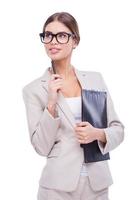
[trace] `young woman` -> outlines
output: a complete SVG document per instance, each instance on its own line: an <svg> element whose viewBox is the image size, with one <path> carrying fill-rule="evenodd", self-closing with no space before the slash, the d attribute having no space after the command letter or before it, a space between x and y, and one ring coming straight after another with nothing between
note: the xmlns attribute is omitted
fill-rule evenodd
<svg viewBox="0 0 134 200"><path fill-rule="evenodd" d="M80 37L77 23L73 16L68 13L62 12L60 13L56 13L49 17L45 23L43 29L43 33L40 34L41 40L44 44L46 52L52 62L52 66L47 69L43 76L31 82L23 88L23 94L26 107L29 130L32 145L38 154L47 157L47 162L40 179L38 194L38 200L108 200L108 188L112 183L112 179L107 160L95 162L84 163L84 157L83 148L81 148L81 144L87 144L96 140L98 143L98 147L102 155L106 154L117 147L123 140L124 136L124 128L122 124L119 120L116 114L109 94L106 86L100 73L94 72L80 71L71 64L71 58L73 51L79 43ZM107 94L107 116L108 124L106 128L95 128L90 122L81 120L81 93L82 89L97 91L105 91Z"/></svg>

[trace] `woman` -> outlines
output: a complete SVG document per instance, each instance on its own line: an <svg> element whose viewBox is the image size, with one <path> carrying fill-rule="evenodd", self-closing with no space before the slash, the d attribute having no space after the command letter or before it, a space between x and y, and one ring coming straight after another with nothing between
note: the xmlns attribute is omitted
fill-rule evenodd
<svg viewBox="0 0 134 200"><path fill-rule="evenodd" d="M72 53L79 43L80 39L78 27L77 23L73 16L68 13L62 12L60 13L56 13L49 17L45 23L43 29L43 33L40 34L41 40L44 44L47 54L52 62L52 66L47 69L44 75L25 86L23 90L23 94L26 107L31 142L38 154L47 157L47 162L40 179L38 194L38 200L99 200L108 200L108 188L112 183L112 179L107 160L95 162L84 163L84 154L81 145L90 143L96 140L98 142L98 146L102 155L104 155L118 146L123 140L124 134L123 130L124 128L116 114L109 94L102 77L98 72L90 72L78 71L71 63L71 59ZM97 128L90 124L89 122L81 120L81 93L82 89L98 91L105 91L107 94L107 112L108 126L105 128Z"/></svg>

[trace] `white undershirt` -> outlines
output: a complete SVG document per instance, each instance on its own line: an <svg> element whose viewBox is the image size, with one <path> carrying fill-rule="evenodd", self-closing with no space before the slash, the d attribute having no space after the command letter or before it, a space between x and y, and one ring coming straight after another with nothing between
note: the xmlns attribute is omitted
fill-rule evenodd
<svg viewBox="0 0 134 200"><path fill-rule="evenodd" d="M71 110L71 111L75 118L76 123L82 122L81 121L81 109L82 111L81 107L82 103L81 105L81 96L77 96L79 97L67 97L65 98ZM88 173L86 168L86 164L84 162L81 169L80 175L84 176L88 176Z"/></svg>

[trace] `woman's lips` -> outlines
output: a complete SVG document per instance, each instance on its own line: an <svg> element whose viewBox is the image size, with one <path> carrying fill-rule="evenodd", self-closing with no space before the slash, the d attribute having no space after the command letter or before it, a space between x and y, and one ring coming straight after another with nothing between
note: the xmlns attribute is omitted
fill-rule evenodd
<svg viewBox="0 0 134 200"><path fill-rule="evenodd" d="M51 52L49 53L55 54L59 52L61 50L57 48L52 48L48 50Z"/></svg>

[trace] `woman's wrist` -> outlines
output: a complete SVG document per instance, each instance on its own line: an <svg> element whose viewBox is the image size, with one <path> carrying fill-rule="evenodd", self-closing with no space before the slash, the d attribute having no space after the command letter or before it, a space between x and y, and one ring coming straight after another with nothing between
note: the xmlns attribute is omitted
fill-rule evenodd
<svg viewBox="0 0 134 200"><path fill-rule="evenodd" d="M48 102L47 107L47 109L49 112L53 117L57 117L56 107L56 103L54 103Z"/></svg>
<svg viewBox="0 0 134 200"><path fill-rule="evenodd" d="M104 129L95 128L96 138L98 140L104 143L108 142L106 140L106 136L104 130Z"/></svg>

